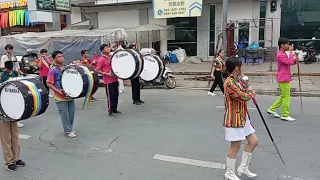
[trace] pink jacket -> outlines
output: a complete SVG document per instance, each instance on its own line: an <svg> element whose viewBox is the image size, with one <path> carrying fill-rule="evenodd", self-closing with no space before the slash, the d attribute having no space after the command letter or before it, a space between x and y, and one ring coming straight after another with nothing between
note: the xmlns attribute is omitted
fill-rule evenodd
<svg viewBox="0 0 320 180"><path fill-rule="evenodd" d="M297 63L294 61L295 57L295 55L293 54L289 55L289 57L283 52L279 50L277 54L277 63L278 69L277 78L277 82L291 82L291 73L290 66L291 66Z"/></svg>

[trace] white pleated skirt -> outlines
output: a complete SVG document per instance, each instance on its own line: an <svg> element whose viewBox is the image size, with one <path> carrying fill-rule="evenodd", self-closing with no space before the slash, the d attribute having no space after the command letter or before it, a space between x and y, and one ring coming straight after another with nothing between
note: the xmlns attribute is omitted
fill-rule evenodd
<svg viewBox="0 0 320 180"><path fill-rule="evenodd" d="M233 142L234 141L241 141L246 139L246 137L254 133L255 133L255 129L254 129L248 116L247 114L246 119L246 123L245 127L241 128L230 128L224 127L224 139L227 141Z"/></svg>

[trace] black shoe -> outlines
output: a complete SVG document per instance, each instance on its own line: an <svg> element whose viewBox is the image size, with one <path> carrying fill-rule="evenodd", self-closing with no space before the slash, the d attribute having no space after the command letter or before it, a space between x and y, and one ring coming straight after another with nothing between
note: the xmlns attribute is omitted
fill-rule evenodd
<svg viewBox="0 0 320 180"><path fill-rule="evenodd" d="M122 112L117 110L114 110L113 113L118 114L122 114Z"/></svg>
<svg viewBox="0 0 320 180"><path fill-rule="evenodd" d="M137 105L141 105L141 102L137 101L133 101L133 104Z"/></svg>
<svg viewBox="0 0 320 180"><path fill-rule="evenodd" d="M139 102L142 104L146 103L145 102L141 100Z"/></svg>
<svg viewBox="0 0 320 180"><path fill-rule="evenodd" d="M4 167L9 171L16 171L17 169L17 165L15 164L10 164Z"/></svg>
<svg viewBox="0 0 320 180"><path fill-rule="evenodd" d="M19 167L23 167L27 164L21 160L18 160L15 164Z"/></svg>
<svg viewBox="0 0 320 180"><path fill-rule="evenodd" d="M111 116L118 117L116 116L118 115L113 112L107 114L110 116Z"/></svg>

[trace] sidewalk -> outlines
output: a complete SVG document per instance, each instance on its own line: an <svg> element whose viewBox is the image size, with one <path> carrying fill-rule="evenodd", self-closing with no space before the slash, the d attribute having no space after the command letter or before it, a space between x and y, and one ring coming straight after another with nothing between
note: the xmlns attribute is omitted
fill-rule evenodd
<svg viewBox="0 0 320 180"><path fill-rule="evenodd" d="M278 85L274 76L249 76L249 83L258 94L279 95ZM195 78L195 76L177 75L175 76L177 83L177 87L190 88L201 89L209 91L213 81L210 82L210 86L208 79L204 78ZM320 77L314 77L302 76L301 79L301 87L302 95L308 97L320 97ZM292 78L291 86L292 92L291 91L292 96L300 96L299 87L299 82L297 76ZM221 91L218 86L215 91Z"/></svg>
<svg viewBox="0 0 320 180"><path fill-rule="evenodd" d="M211 69L212 63L213 62L203 62L200 64L189 64L177 63L169 64L168 67L170 67L176 75L209 75ZM276 63L272 63L272 72L270 72L270 64L271 63L267 62L259 65L255 63L254 67L252 64L244 64L243 66L243 70L246 75L251 76L259 76L272 75L276 75L277 68ZM307 65L303 63L300 63L300 75L303 76L320 76L320 63L318 62L311 64ZM294 74L294 76L297 76L298 72L297 71L297 66L295 65L291 67L291 70Z"/></svg>

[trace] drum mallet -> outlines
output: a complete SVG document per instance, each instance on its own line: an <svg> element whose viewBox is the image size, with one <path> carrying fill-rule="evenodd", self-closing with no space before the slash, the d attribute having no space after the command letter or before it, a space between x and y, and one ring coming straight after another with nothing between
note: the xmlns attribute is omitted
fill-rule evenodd
<svg viewBox="0 0 320 180"><path fill-rule="evenodd" d="M255 103L256 109L257 109L262 120L266 129L271 140L281 160L284 165L285 165L285 163L276 144L275 143L272 135L270 131L264 118L257 102L255 98L254 97L252 98L254 105ZM244 76L242 77L242 81L248 82L247 81L250 79L246 76Z"/></svg>

